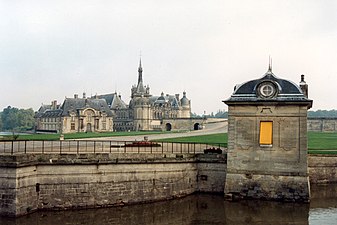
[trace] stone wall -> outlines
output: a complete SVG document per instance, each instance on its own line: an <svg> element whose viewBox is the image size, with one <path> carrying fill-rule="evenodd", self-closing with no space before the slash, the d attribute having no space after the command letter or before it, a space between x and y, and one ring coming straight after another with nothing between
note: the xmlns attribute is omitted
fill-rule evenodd
<svg viewBox="0 0 337 225"><path fill-rule="evenodd" d="M202 157L190 154L100 154L61 155L41 154L37 155L2 156L0 160L0 191L1 195L0 204L0 215L13 216L23 215L39 209L93 208L155 201L169 199L188 195L198 191L211 192L222 192L225 181L226 167L225 155L207 155Z"/></svg>
<svg viewBox="0 0 337 225"><path fill-rule="evenodd" d="M337 157L333 155L309 155L308 160L308 168L310 183L316 184L319 183L333 183L337 182Z"/></svg>
<svg viewBox="0 0 337 225"><path fill-rule="evenodd" d="M194 130L194 125L196 124L203 125L205 121L201 118L177 118L173 119L163 119L162 124L162 130L166 130L166 124L171 124L172 130Z"/></svg>
<svg viewBox="0 0 337 225"><path fill-rule="evenodd" d="M16 172L15 168L1 168L0 179L1 180L0 185L0 206L1 214L4 215L9 215L14 213L12 212L16 212Z"/></svg>
<svg viewBox="0 0 337 225"><path fill-rule="evenodd" d="M307 120L308 126L307 124L308 131L312 131L327 132L336 132L337 130L337 118L308 118L308 122Z"/></svg>
<svg viewBox="0 0 337 225"><path fill-rule="evenodd" d="M244 198L291 201L301 201L305 202L309 200L309 182L307 174L307 119L306 121L307 110L306 106L288 105L278 105L264 105L250 106L242 105L229 106L228 131L228 165L226 182L225 187L225 195L229 198ZM260 123L266 121L272 122L272 140L270 145L260 144L259 140L260 136Z"/></svg>
<svg viewBox="0 0 337 225"><path fill-rule="evenodd" d="M203 155L199 154L198 157L199 161L197 164L197 183L198 187L197 188L199 192L224 193L223 192L226 178L226 174L227 166L226 162L227 160L226 155L212 155L214 154L209 155L207 154Z"/></svg>

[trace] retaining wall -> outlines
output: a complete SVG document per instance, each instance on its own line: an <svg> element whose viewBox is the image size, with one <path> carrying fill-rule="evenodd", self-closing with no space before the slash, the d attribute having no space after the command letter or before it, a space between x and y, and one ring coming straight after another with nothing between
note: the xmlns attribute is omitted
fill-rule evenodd
<svg viewBox="0 0 337 225"><path fill-rule="evenodd" d="M309 177L310 183L316 183L314 184L325 183L333 183L337 182L337 156L331 155L309 155L308 160L308 167Z"/></svg>
<svg viewBox="0 0 337 225"><path fill-rule="evenodd" d="M163 200L185 196L197 192L216 192L223 193L226 176L226 155L205 154L75 154L24 154L9 156L0 156L0 216L20 216L41 209L95 208ZM308 155L308 172L311 183L324 183L337 182L337 157L324 155Z"/></svg>
<svg viewBox="0 0 337 225"><path fill-rule="evenodd" d="M11 216L20 216L41 209L94 208L164 200L188 195L198 191L209 192L223 192L226 174L226 164L225 155L163 154L63 154L25 154L27 155L1 156L0 161L0 215Z"/></svg>

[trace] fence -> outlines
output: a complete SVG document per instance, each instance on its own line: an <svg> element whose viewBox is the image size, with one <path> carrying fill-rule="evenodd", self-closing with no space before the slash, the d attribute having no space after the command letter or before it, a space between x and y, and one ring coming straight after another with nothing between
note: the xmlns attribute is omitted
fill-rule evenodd
<svg viewBox="0 0 337 225"><path fill-rule="evenodd" d="M67 154L96 153L194 153L192 154L200 153L204 153L204 150L216 150L221 148L222 144L213 144L191 143L176 143L154 142L138 142L116 141L101 141L79 140L67 140L63 141L0 141L0 154L7 154L11 155L20 154L29 154L33 153L46 154L52 153Z"/></svg>

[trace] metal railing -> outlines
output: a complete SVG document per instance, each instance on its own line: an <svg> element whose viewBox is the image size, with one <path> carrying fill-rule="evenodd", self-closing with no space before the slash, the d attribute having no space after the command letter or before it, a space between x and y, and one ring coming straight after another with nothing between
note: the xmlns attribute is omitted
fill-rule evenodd
<svg viewBox="0 0 337 225"><path fill-rule="evenodd" d="M186 143L150 142L152 141L147 142L115 141L104 141L82 140L49 141L43 140L45 141L0 141L0 154L12 155L19 154L29 154L33 153L38 154L70 154L93 153L194 153L192 154L203 153L205 149L224 149L221 144Z"/></svg>

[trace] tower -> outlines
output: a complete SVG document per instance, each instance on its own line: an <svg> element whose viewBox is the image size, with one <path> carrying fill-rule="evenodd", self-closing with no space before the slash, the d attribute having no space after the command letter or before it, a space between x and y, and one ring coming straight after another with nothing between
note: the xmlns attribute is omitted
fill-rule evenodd
<svg viewBox="0 0 337 225"><path fill-rule="evenodd" d="M149 86L145 87L143 83L143 75L142 77L143 70L141 62L141 58L139 62L138 73L138 81L137 85L134 85L131 90L131 97L130 108L131 106L133 111L134 125L134 130L138 131L141 130L150 130L150 122L152 118L152 114L151 109L150 102L149 98L151 97L150 93L150 89Z"/></svg>
<svg viewBox="0 0 337 225"><path fill-rule="evenodd" d="M183 95L183 96L181 100L180 101L182 108L182 112L180 116L182 117L180 118L190 118L191 112L191 107L190 100L186 97L186 93L184 90Z"/></svg>

